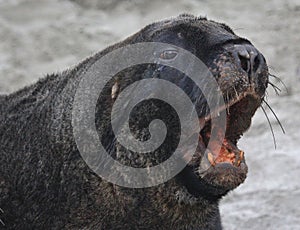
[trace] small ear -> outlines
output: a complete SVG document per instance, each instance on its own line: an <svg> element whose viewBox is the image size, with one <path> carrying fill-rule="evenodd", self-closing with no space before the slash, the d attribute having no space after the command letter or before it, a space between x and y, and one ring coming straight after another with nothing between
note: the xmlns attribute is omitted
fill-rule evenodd
<svg viewBox="0 0 300 230"><path fill-rule="evenodd" d="M111 92L111 97L114 101L115 100L119 91L119 83L117 80L112 87Z"/></svg>

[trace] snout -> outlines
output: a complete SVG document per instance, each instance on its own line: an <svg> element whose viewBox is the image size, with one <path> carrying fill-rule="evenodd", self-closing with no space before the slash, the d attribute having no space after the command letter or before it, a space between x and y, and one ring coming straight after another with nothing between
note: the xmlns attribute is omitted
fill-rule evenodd
<svg viewBox="0 0 300 230"><path fill-rule="evenodd" d="M234 60L241 71L243 71L248 77L249 84L253 86L259 94L264 94L265 90L267 86L268 76L268 70L265 58L264 57L254 46L247 44L236 44L231 48L230 52L234 58Z"/></svg>
<svg viewBox="0 0 300 230"><path fill-rule="evenodd" d="M251 81L252 81L254 77L258 75L266 65L266 62L263 56L256 48L251 45L234 45L233 49L231 51L232 55L234 56L235 60L240 67L248 74Z"/></svg>

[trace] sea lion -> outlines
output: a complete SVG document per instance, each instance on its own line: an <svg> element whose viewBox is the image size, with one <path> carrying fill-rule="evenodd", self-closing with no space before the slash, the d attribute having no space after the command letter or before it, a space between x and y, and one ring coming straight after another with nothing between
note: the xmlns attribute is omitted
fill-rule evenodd
<svg viewBox="0 0 300 230"><path fill-rule="evenodd" d="M0 215L1 223L8 229L37 229L41 228L66 229L222 229L219 211L219 201L225 195L245 181L247 169L243 152L237 148L237 141L250 126L252 117L263 100L268 83L268 70L264 56L247 39L237 36L227 25L187 14L151 24L125 40L104 50L85 60L72 69L58 74L49 75L34 84L9 95L1 96L0 115ZM119 186L105 181L92 171L83 160L76 145L72 131L72 106L78 83L92 65L106 54L120 47L141 42L161 42L171 44L184 48L196 56L209 67L222 92L226 106L221 112L226 113L227 123L225 138L214 145L222 148L217 152L212 149L206 156L204 152L210 136L211 122L206 121L199 135L199 142L194 157L178 175L164 183L153 187L136 189ZM149 138L148 125L151 120L157 118L162 119L172 131L164 143L155 153L136 158L135 153L127 150L116 141L111 128L109 114L115 99L120 92L136 80L155 77L166 79L181 87L195 104L200 121L207 112L207 104L200 90L190 87L191 81L182 73L171 68L163 68L158 64L144 64L126 69L117 74L106 86L100 96L96 108L96 126L102 143L113 157L121 163L136 167L149 167L166 160L172 153L179 129L174 123L179 120L170 106L160 101L152 101L141 106L134 115L132 132L140 139ZM161 49L161 59L176 59L176 54ZM205 158L210 164L210 168L200 175L201 163Z"/></svg>

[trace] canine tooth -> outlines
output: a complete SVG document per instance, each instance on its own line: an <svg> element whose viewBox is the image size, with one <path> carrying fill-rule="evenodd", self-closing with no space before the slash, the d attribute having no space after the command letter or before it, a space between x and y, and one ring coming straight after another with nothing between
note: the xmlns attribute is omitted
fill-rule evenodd
<svg viewBox="0 0 300 230"><path fill-rule="evenodd" d="M242 151L240 151L240 158L241 160L244 159L244 152Z"/></svg>
<svg viewBox="0 0 300 230"><path fill-rule="evenodd" d="M214 166L215 165L215 161L212 153L209 152L207 155L208 159L212 166L213 165Z"/></svg>
<svg viewBox="0 0 300 230"><path fill-rule="evenodd" d="M118 82L115 82L115 83L112 88L111 93L111 98L114 99L116 98L119 88L119 86Z"/></svg>

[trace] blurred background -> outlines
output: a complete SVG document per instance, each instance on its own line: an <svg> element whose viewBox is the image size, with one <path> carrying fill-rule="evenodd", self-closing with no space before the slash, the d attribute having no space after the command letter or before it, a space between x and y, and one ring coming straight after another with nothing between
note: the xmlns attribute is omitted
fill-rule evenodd
<svg viewBox="0 0 300 230"><path fill-rule="evenodd" d="M57 72L70 68L80 61L105 47L123 39L150 23L185 12L203 16L226 23L239 35L247 38L264 54L270 67L270 72L281 78L285 84L286 88L275 78L271 78L273 83L279 86L283 90L278 97L270 86L268 92L267 102L271 105L285 128L286 134L284 135L270 110L265 106L276 137L276 150L274 145L267 119L260 109L255 116L252 127L241 140L239 145L246 153L246 157L249 168L249 174L246 182L237 189L229 194L221 203L221 213L225 229L300 229L300 149L297 145L300 141L300 46L300 1L296 0L250 1L219 0L215 1L203 0L167 0L163 1L153 0L42 0L0 0L0 93L9 93L34 82L48 73Z"/></svg>

